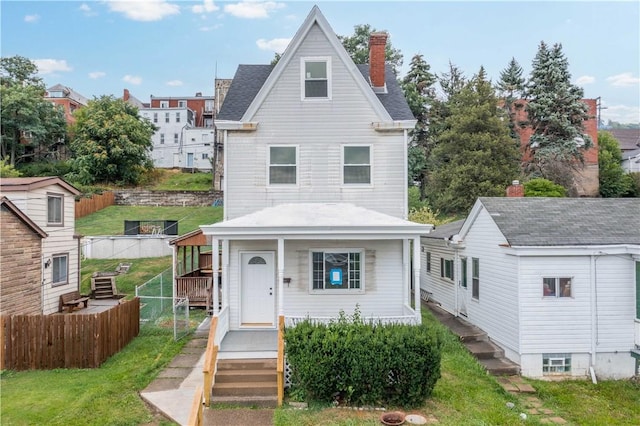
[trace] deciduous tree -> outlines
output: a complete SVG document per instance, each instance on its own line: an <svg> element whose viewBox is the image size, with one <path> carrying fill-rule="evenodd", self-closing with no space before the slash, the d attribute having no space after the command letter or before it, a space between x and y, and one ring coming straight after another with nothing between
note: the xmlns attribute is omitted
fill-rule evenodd
<svg viewBox="0 0 640 426"><path fill-rule="evenodd" d="M379 31L367 24L354 26L354 34L347 36L337 35L339 39L353 60L357 64L367 64L369 61L369 39L371 34ZM393 47L390 39L387 39L385 51L386 62L392 65L396 75L398 75L399 70L403 63L403 55L400 50Z"/></svg>
<svg viewBox="0 0 640 426"><path fill-rule="evenodd" d="M145 172L153 167L149 154L152 147L151 137L156 129L154 125L147 120L139 117L137 108L121 99L116 99L112 96L103 96L88 102L87 106L75 112L76 123L73 128L74 137L70 146L76 157L72 160L72 179L84 184L104 183L137 184Z"/></svg>
<svg viewBox="0 0 640 426"><path fill-rule="evenodd" d="M610 132L602 131L598 133L598 140L599 154L598 158L599 174L599 192L602 197L619 197L627 194L630 190L630 181L626 178L625 173L621 165L622 160L622 156L619 143Z"/></svg>

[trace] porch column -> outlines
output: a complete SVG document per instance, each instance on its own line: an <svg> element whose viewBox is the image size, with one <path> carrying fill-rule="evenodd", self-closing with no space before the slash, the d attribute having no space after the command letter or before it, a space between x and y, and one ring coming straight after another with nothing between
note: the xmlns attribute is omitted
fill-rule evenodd
<svg viewBox="0 0 640 426"><path fill-rule="evenodd" d="M420 238L419 236L413 239L413 251L414 285L414 303L417 323L421 325L421 308L420 285L420 272L421 268L420 257Z"/></svg>
<svg viewBox="0 0 640 426"><path fill-rule="evenodd" d="M222 242L222 284L223 306L228 308L230 304L229 287L229 279L228 275L229 267L229 252L230 248L229 244L229 240L225 239Z"/></svg>
<svg viewBox="0 0 640 426"><path fill-rule="evenodd" d="M175 313L176 299L177 273L177 259L179 248L177 243L173 246L172 255L172 305Z"/></svg>
<svg viewBox="0 0 640 426"><path fill-rule="evenodd" d="M212 291L213 309L213 315L217 315L219 312L220 301L219 298L219 289L218 285L219 277L219 248L218 239L212 236L212 248L211 252L212 256L212 273L213 281L211 291Z"/></svg>
<svg viewBox="0 0 640 426"><path fill-rule="evenodd" d="M403 314L405 314L404 309L404 305L410 305L409 301L410 299L410 268L409 263L410 255L409 244L409 240L406 238L402 240L402 252L403 270L402 268L404 286L403 284L402 288Z"/></svg>
<svg viewBox="0 0 640 426"><path fill-rule="evenodd" d="M284 301L284 239L279 237L278 242L277 256L278 280L278 315L280 316L284 315L284 309L283 305Z"/></svg>

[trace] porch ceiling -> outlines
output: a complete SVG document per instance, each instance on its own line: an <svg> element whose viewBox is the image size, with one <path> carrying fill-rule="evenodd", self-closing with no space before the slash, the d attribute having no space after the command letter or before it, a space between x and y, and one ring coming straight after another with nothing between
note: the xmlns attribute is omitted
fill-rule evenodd
<svg viewBox="0 0 640 426"><path fill-rule="evenodd" d="M250 214L222 222L201 226L203 233L221 238L256 239L286 238L291 239L328 239L332 238L381 239L411 238L429 233L433 226L408 221L372 210L346 203L298 203L294 204L284 204L263 209Z"/></svg>
<svg viewBox="0 0 640 426"><path fill-rule="evenodd" d="M206 236L201 229L198 229L183 235L170 241L169 244L174 245L179 247L184 246L204 246L211 245L211 238Z"/></svg>

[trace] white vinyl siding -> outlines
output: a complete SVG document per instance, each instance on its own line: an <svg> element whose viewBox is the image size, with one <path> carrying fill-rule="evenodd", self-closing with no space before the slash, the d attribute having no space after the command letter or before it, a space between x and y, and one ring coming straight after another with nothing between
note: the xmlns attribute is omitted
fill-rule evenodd
<svg viewBox="0 0 640 426"><path fill-rule="evenodd" d="M227 187L225 194L225 219L230 219L278 204L302 202L351 203L397 217L404 217L406 181L404 174L406 167L404 134L400 131L376 132L370 124L380 120L365 95L359 88L347 68L336 56L332 56L332 102L305 102L300 99L300 58L326 55L329 44L322 32L314 26L285 70L255 115L246 119L260 123L255 132L227 131L225 154L227 165L225 176ZM293 191L287 187L272 187L267 184L268 170L268 144L298 145L298 171L297 190ZM346 141L354 145L371 145L371 159L385 159L376 163L371 175L371 184L368 188L360 185L346 186L342 184L342 147Z"/></svg>
<svg viewBox="0 0 640 426"><path fill-rule="evenodd" d="M422 273L420 279L420 288L431 293L431 298L439 303L442 308L448 312L455 313L455 288L451 280L443 278L442 276L440 259L446 258L450 259L454 259L454 253L452 249L446 246L444 241L440 239L428 238L421 238L421 245L425 248L421 253L421 271L427 271L427 254L430 258L431 272Z"/></svg>

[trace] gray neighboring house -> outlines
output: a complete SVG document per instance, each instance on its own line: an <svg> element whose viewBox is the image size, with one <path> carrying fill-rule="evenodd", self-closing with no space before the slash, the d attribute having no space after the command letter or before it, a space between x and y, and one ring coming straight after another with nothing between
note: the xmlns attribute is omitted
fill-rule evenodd
<svg viewBox="0 0 640 426"><path fill-rule="evenodd" d="M622 152L622 167L627 173L636 172L640 172L640 129L606 129L606 131L613 135L615 139L619 142L620 148Z"/></svg>
<svg viewBox="0 0 640 426"><path fill-rule="evenodd" d="M565 376L584 377L593 373L600 378L626 378L638 373L640 354L640 199L542 198L479 198L466 220L439 227L430 235L421 238L422 288L449 313L461 316L486 331L491 340L503 348L508 358L520 365L522 374L529 377Z"/></svg>

